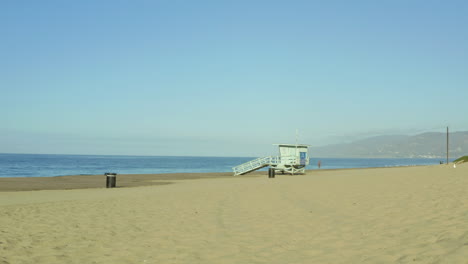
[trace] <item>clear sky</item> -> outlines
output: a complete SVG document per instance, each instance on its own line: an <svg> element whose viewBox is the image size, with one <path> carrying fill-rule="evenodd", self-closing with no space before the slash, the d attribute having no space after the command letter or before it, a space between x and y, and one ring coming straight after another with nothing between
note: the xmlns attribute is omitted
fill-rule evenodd
<svg viewBox="0 0 468 264"><path fill-rule="evenodd" d="M300 142L315 146L346 141L361 137L388 134L408 134L429 131L443 131L448 124L452 130L468 130L467 106L468 90L468 1L399 0L377 1L255 1L202 1L155 0L151 1L82 0L78 1L23 1L7 0L0 3L0 153L39 153L153 155L254 156L271 154L273 143L294 143L297 128Z"/></svg>

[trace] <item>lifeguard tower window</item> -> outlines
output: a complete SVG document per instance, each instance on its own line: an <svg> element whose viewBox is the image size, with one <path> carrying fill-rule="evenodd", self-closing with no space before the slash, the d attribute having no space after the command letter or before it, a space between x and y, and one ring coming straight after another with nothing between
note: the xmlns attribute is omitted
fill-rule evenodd
<svg viewBox="0 0 468 264"><path fill-rule="evenodd" d="M300 165L305 165L306 163L307 152L300 152Z"/></svg>

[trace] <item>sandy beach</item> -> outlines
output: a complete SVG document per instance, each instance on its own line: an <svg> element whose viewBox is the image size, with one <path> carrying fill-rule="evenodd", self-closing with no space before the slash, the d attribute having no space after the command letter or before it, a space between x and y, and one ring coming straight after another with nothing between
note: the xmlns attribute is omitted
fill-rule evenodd
<svg viewBox="0 0 468 264"><path fill-rule="evenodd" d="M228 174L199 174L118 176L117 183L120 188L104 189L104 176L81 176L26 179L0 179L0 263L249 263L468 263L468 163L455 168L445 165L416 167L339 170L316 170L297 176L280 175L270 180L264 173L233 177Z"/></svg>

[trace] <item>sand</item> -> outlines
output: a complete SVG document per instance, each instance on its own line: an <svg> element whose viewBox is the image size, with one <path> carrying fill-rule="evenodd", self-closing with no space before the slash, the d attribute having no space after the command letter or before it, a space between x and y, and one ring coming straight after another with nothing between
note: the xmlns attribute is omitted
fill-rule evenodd
<svg viewBox="0 0 468 264"><path fill-rule="evenodd" d="M468 263L468 164L454 167L445 165L401 168L311 171L301 176L279 176L270 180L266 175L176 180L162 180L172 184L110 189L100 188L9 192L0 192L0 263L243 263ZM9 183L12 191L15 183Z"/></svg>
<svg viewBox="0 0 468 264"><path fill-rule="evenodd" d="M77 189L102 188L106 186L106 176L102 175L74 175L70 176L42 177L26 177L4 178L0 178L0 192L9 191L51 190L66 190ZM207 173L203 174L199 173L174 173L172 174L121 174L117 175L117 187L119 188L145 186L160 185L169 184L179 180L210 178L219 178L221 177L232 178L233 173ZM249 176L261 175L263 172L256 172Z"/></svg>

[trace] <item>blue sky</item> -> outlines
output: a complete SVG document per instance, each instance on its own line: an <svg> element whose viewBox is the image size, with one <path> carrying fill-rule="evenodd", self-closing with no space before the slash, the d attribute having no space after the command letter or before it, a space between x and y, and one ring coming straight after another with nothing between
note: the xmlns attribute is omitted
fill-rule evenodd
<svg viewBox="0 0 468 264"><path fill-rule="evenodd" d="M299 141L316 146L383 134L409 134L430 131L443 131L448 124L452 130L468 130L468 121L465 115L468 95L468 1L456 1L212 1L1 1L0 6L0 153L47 153L149 155L255 156L270 154L273 143L294 143L296 128L299 132Z"/></svg>

